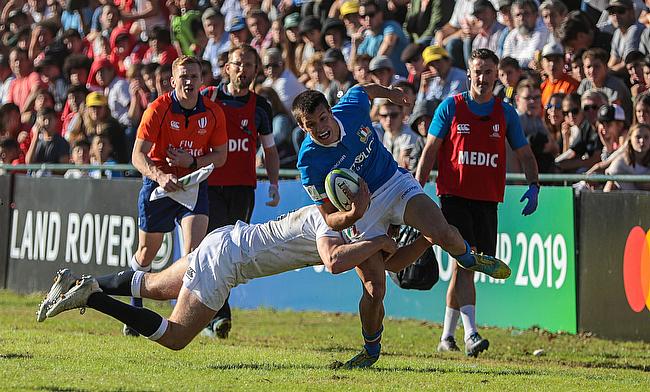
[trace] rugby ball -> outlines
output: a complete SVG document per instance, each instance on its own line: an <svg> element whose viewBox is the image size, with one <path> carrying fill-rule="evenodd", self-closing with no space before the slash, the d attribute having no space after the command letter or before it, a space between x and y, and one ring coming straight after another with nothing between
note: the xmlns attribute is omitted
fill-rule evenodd
<svg viewBox="0 0 650 392"><path fill-rule="evenodd" d="M343 190L347 186L351 194L355 194L359 188L359 176L351 170L342 168L333 169L326 177L325 182L325 188L327 196L334 206L340 211L349 211L351 208L351 201Z"/></svg>

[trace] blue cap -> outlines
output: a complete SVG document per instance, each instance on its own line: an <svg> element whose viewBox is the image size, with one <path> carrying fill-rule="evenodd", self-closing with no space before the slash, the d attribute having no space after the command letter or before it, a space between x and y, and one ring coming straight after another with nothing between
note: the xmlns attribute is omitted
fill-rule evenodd
<svg viewBox="0 0 650 392"><path fill-rule="evenodd" d="M226 27L226 32L230 33L239 31L244 29L247 27L245 22L242 16L236 15L230 19L230 20Z"/></svg>

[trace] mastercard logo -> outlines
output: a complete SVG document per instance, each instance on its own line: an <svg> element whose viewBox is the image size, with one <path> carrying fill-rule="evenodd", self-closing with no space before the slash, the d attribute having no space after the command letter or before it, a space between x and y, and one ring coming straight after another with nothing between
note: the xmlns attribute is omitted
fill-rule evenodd
<svg viewBox="0 0 650 392"><path fill-rule="evenodd" d="M627 300L632 310L636 312L640 312L647 307L650 311L650 232L646 233L643 228L636 226L630 232L627 239L624 254L623 273L625 292Z"/></svg>

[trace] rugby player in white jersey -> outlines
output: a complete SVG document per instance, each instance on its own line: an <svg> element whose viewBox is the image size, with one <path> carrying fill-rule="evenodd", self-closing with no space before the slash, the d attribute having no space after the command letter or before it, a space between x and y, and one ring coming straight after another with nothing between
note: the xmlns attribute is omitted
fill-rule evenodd
<svg viewBox="0 0 650 392"><path fill-rule="evenodd" d="M233 226L222 227L208 234L196 249L159 273L150 273L128 270L96 279L89 276L76 279L69 270L60 270L55 279L55 283L37 312L37 320L41 321L67 310L88 307L113 317L131 326L142 335L172 350L180 350L190 343L223 304L232 288L251 279L277 274L299 268L321 264L334 274L350 270L371 257L388 257L385 261L387 270L398 271L416 260L430 244L423 238L398 250L394 241L386 235L352 243L341 233L332 231L325 222L316 206L307 206L264 224L247 224L239 221ZM132 296L161 300L179 298L168 320L149 309L130 306L108 295ZM355 199L361 194L369 201L369 193L364 183Z"/></svg>

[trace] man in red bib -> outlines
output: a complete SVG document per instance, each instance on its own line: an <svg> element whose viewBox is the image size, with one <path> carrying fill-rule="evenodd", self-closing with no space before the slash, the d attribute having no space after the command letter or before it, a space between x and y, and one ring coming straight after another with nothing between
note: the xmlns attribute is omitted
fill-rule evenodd
<svg viewBox="0 0 650 392"><path fill-rule="evenodd" d="M259 58L254 48L246 43L232 48L229 52L225 70L228 75L228 82L203 90L202 94L221 107L225 114L228 139L228 157L223 167L213 171L208 180L208 192L210 204L208 231L234 224L239 220L250 223L255 201L255 189L257 184L256 165L256 148L259 140L264 152L264 161L270 183L268 195L270 199L266 204L270 206L277 206L280 200L278 187L279 165L279 156L274 140L271 122L273 115L271 107L267 100L249 89L258 70ZM225 303L205 330L204 335L226 338L232 325L230 307L227 298Z"/></svg>
<svg viewBox="0 0 650 392"><path fill-rule="evenodd" d="M498 57L488 49L479 49L472 52L469 64L470 91L447 98L438 107L430 126L427 141L417 168L416 177L421 184L425 185L436 160L438 164L437 193L440 197L442 211L448 222L456 227L474 250L493 256L496 252L497 226L497 204L503 201L506 169L506 139L515 152L525 173L529 186L521 201L528 200L522 215L528 215L536 211L539 188L537 163L522 130L517 113L512 106L505 104L492 94L497 77ZM476 295L473 272L454 267L447 294L447 304L443 332L438 351L460 351L453 336L459 317L462 318L465 334L465 353L474 357L489 347L489 342L478 334L475 319Z"/></svg>

